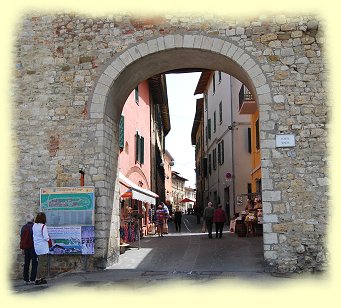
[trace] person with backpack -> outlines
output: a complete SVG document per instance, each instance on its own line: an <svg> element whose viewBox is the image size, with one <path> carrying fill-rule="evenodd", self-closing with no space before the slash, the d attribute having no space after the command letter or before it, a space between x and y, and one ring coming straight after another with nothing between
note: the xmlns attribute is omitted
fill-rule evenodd
<svg viewBox="0 0 341 308"><path fill-rule="evenodd" d="M49 236L46 225L46 216L44 212L39 212L36 217L35 222L32 229L33 231L33 235L34 247L35 251L38 256L38 260L37 277L40 278L35 280L35 285L46 284L47 282L45 279L43 274L47 271L48 262L49 244L50 237Z"/></svg>
<svg viewBox="0 0 341 308"><path fill-rule="evenodd" d="M26 224L21 228L20 237L20 248L24 255L24 259L23 278L26 284L35 282L37 273L38 259L37 255L35 252L33 241L33 233L32 229L34 222L34 216L31 214L26 214ZM29 270L31 264L31 272Z"/></svg>

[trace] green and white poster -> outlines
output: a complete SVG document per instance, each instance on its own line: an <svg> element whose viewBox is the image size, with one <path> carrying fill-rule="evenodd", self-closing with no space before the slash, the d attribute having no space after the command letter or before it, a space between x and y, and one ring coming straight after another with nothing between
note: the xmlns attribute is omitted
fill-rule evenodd
<svg viewBox="0 0 341 308"><path fill-rule="evenodd" d="M46 214L48 231L52 241L53 245L50 250L50 254L94 254L94 225L95 191L94 187L59 187L55 188L41 188L40 193L40 210Z"/></svg>

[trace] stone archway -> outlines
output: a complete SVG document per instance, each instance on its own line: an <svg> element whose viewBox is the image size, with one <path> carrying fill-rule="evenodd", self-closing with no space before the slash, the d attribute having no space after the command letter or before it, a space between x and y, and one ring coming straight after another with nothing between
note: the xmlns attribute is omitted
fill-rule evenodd
<svg viewBox="0 0 341 308"><path fill-rule="evenodd" d="M130 47L110 61L103 70L97 81L89 108L89 118L103 118L107 131L117 128L121 111L128 96L138 83L156 74L180 68L197 68L217 70L222 71L235 77L244 83L249 88L259 105L265 105L270 104L272 100L270 88L264 73L255 59L243 49L228 41L203 35L182 35L178 34L154 38ZM111 153L118 153L117 139L108 135L108 139L103 142L110 145ZM117 158L112 157L112 179L108 178L109 182L116 181ZM118 204L117 194L108 197L108 205L112 199L114 204ZM112 224L113 228L109 235L107 230L102 230L111 238L118 232ZM116 246L111 240L108 249L115 255ZM264 235L265 242L272 233L267 231ZM262 126L269 127L263 116ZM109 262L116 261L108 255ZM114 208L113 216L117 215ZM265 202L272 201L265 198ZM116 221L114 216L111 221Z"/></svg>
<svg viewBox="0 0 341 308"><path fill-rule="evenodd" d="M276 272L293 272L323 270L326 265L326 243L328 219L327 132L328 112L323 43L319 21L313 16L272 16L240 22L216 16L214 22L202 16L197 19L168 16L149 20L122 16L94 19L75 14L24 16L16 43L15 85L13 110L16 115L16 170L12 173L15 184L12 203L16 219L16 234L20 233L20 223L28 211L38 211L39 187L79 186L79 165L86 165L85 182L96 187L96 253L90 260L89 267L102 268L118 259L118 209L116 185L118 120L126 97L137 83L157 73L186 66L221 70L234 76L249 88L257 101L260 111L263 204L264 214L264 256L267 270ZM67 258L54 258L56 270L80 267L81 256L71 256ZM295 148L276 148L275 138L277 134L295 134ZM20 253L16 247L12 249L14 273L20 273Z"/></svg>

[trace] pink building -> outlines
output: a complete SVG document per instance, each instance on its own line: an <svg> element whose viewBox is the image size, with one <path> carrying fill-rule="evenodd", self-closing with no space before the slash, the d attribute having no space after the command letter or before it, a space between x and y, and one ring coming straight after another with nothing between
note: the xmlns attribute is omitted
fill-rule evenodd
<svg viewBox="0 0 341 308"><path fill-rule="evenodd" d="M125 104L122 112L121 119L124 123L124 131L120 133L120 152L118 162L119 171L126 177L137 185L145 189L149 190L151 186L150 143L150 103L148 82L144 81L130 94Z"/></svg>
<svg viewBox="0 0 341 308"><path fill-rule="evenodd" d="M165 180L165 197L166 203L167 205L171 205L173 204L172 187L172 167L174 164L174 160L173 158L167 150L166 150L164 154L164 162Z"/></svg>
<svg viewBox="0 0 341 308"><path fill-rule="evenodd" d="M142 236L152 232L152 219L157 203L165 200L164 196L165 192L165 166L161 163L164 150L164 143L165 135L170 131L170 126L168 104L166 86L166 80L164 74L160 74L152 77L146 81L141 82L128 97L122 111L119 132L119 143L120 151L118 159L120 190L121 242L130 242L136 240L137 228ZM136 227L136 221L140 226ZM128 233L131 238L127 238Z"/></svg>
<svg viewBox="0 0 341 308"><path fill-rule="evenodd" d="M119 132L119 140L120 152L118 161L121 203L121 218L120 227L122 231L121 236L121 244L125 242L131 242L136 240L136 232L140 232L141 236L146 235L150 227L151 217L149 216L151 205L156 203L157 195L151 191L151 184L150 133L150 94L148 82L144 81L137 86L129 96L122 111Z"/></svg>

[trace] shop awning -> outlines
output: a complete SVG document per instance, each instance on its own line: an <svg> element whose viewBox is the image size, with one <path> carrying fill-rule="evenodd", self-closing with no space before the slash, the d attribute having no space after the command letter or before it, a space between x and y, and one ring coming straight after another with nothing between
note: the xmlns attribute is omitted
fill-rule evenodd
<svg viewBox="0 0 341 308"><path fill-rule="evenodd" d="M138 186L126 177L120 172L119 173L119 181L124 185L128 187L129 189L123 193L120 197L123 198L130 198L156 205L156 200L159 196L153 192L151 191Z"/></svg>
<svg viewBox="0 0 341 308"><path fill-rule="evenodd" d="M187 198L185 198L179 202L183 203L192 202L196 202L196 200L191 198L186 197Z"/></svg>

